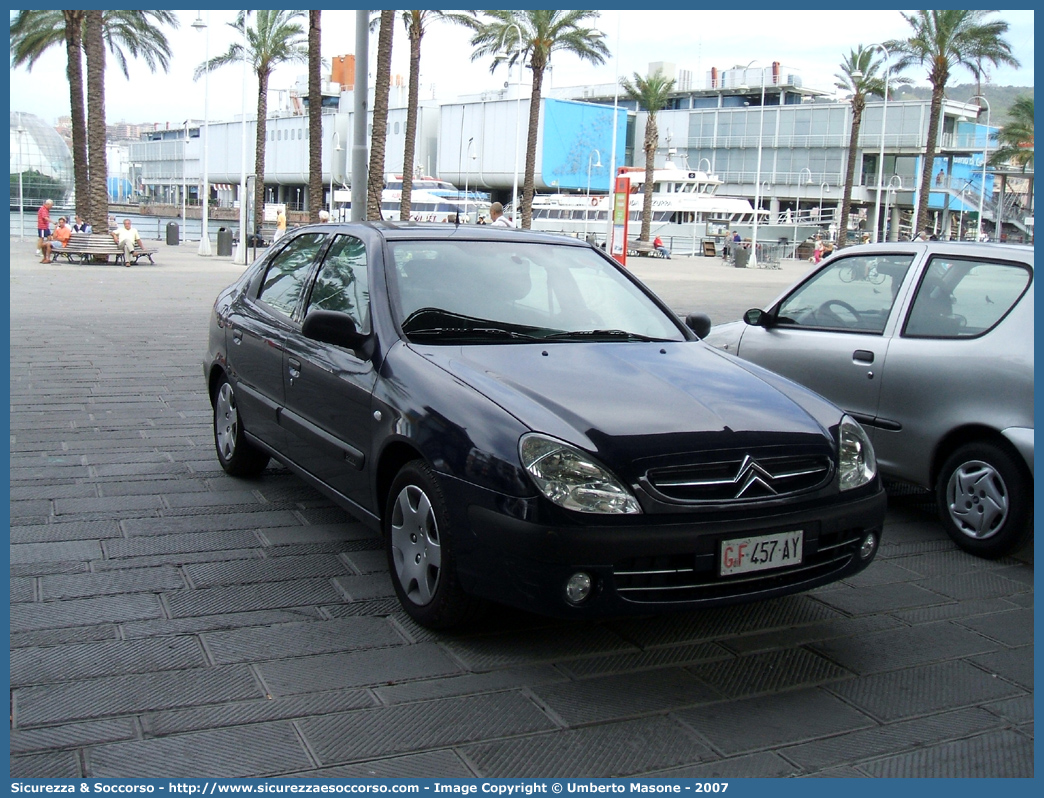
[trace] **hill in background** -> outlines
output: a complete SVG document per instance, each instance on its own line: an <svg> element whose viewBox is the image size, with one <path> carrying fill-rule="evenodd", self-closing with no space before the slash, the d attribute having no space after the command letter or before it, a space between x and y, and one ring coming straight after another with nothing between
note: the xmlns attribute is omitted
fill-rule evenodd
<svg viewBox="0 0 1044 798"><path fill-rule="evenodd" d="M963 102L981 93L990 105L991 112L990 127L1000 127L1010 121L1008 110L1015 99L1023 94L1033 97L1034 87L986 85L979 88L973 83L948 85L945 93L947 98L954 101ZM928 101L931 97L931 86L900 86L895 88L893 97L897 100L917 100Z"/></svg>

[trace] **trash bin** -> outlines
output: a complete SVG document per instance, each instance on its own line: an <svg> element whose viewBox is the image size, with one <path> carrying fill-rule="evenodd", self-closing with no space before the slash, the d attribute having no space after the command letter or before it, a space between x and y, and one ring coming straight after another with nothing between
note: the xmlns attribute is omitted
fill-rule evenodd
<svg viewBox="0 0 1044 798"><path fill-rule="evenodd" d="M734 253L734 264L735 268L747 268L750 255L750 250L742 246L736 246Z"/></svg>
<svg viewBox="0 0 1044 798"><path fill-rule="evenodd" d="M176 222L170 221L166 227L166 244L169 246L174 246L179 245L179 226Z"/></svg>
<svg viewBox="0 0 1044 798"><path fill-rule="evenodd" d="M231 257L232 255L232 231L224 227L220 227L217 233L217 255Z"/></svg>

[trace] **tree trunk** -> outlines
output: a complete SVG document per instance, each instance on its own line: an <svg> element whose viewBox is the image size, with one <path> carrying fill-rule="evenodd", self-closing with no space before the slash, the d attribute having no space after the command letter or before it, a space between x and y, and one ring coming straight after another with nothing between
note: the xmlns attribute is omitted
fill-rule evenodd
<svg viewBox="0 0 1044 798"><path fill-rule="evenodd" d="M853 96L852 105L853 114L845 176L841 206L841 218L838 225L837 248L845 247L847 236L848 219L850 212L858 139L861 126L861 120L865 107L865 97L858 93Z"/></svg>
<svg viewBox="0 0 1044 798"><path fill-rule="evenodd" d="M380 14L380 21L375 83L375 92L367 193L367 219L377 221L382 219L382 193L384 186L384 171L392 47L395 14L394 10L382 10Z"/></svg>
<svg viewBox="0 0 1044 798"><path fill-rule="evenodd" d="M655 113L650 112L647 117L644 141L645 169L645 182L643 188L643 202L640 241L649 243L651 236L652 207L654 184L655 156L658 140L658 130Z"/></svg>
<svg viewBox="0 0 1044 798"><path fill-rule="evenodd" d="M937 143L943 96L945 91L945 80L938 82L933 81L933 86L930 110L930 117L918 198L918 204L915 214L915 223L912 233L915 237L919 232L927 229L928 223L928 202Z"/></svg>
<svg viewBox="0 0 1044 798"><path fill-rule="evenodd" d="M64 10L67 59L67 79L69 84L72 136L72 150L74 175L75 213L88 220L90 205L87 137L87 125L84 98L82 45L83 11L71 10Z"/></svg>
<svg viewBox="0 0 1044 798"><path fill-rule="evenodd" d="M317 201L323 194L322 155L323 144L322 137L321 51L321 10L309 10L308 54L308 96L309 164L308 193L310 199L309 208L309 222L319 222L319 205ZM331 175L335 156L331 147Z"/></svg>
<svg viewBox="0 0 1044 798"><path fill-rule="evenodd" d="M410 220L412 185L415 157L417 126L419 111L419 84L421 49L421 42L423 31L421 20L416 18L409 30L410 42L410 67L408 93L408 104L405 131L405 142L403 158L402 192L400 203L400 221ZM409 12L415 14L424 12Z"/></svg>
<svg viewBox="0 0 1044 798"><path fill-rule="evenodd" d="M84 19L84 47L86 58L87 82L87 103L88 125L87 129L88 159L88 187L89 202L88 219L94 229L100 232L108 230L108 203L105 102L104 85L105 57L102 10L87 10Z"/></svg>
<svg viewBox="0 0 1044 798"><path fill-rule="evenodd" d="M253 217L250 221L252 226L250 231L244 231L240 240L245 244L247 240L246 233L260 231L263 214L265 187L264 180L267 128L267 94L271 69L258 69L259 88L258 92L255 148L255 161L254 172L255 176Z"/></svg>
<svg viewBox="0 0 1044 798"><path fill-rule="evenodd" d="M532 221L532 206L535 189L535 168L537 137L538 136L543 74L546 62L534 53L530 60L533 73L531 99L530 99L526 157L523 188L523 195L521 201L521 228L526 229L531 229Z"/></svg>

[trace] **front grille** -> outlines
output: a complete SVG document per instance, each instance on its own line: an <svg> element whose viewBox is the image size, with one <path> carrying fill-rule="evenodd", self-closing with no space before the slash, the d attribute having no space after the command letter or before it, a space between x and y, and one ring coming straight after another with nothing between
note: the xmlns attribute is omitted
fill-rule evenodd
<svg viewBox="0 0 1044 798"><path fill-rule="evenodd" d="M858 528L805 539L804 560L799 566L722 577L718 573L718 541L714 541L714 554L700 555L685 553L653 557L632 558L615 563L613 570L616 590L624 600L645 603L685 602L735 597L807 582L839 572L846 568L857 555L864 534Z"/></svg>
<svg viewBox="0 0 1044 798"><path fill-rule="evenodd" d="M765 500L813 490L823 485L832 475L832 463L824 453L755 457L748 455L739 455L707 463L698 463L649 469L644 480L659 495L672 501L693 502L740 502Z"/></svg>

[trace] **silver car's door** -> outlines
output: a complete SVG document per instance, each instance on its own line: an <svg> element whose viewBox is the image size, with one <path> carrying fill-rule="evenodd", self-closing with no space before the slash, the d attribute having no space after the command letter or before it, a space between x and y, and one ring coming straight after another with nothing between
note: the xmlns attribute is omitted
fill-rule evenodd
<svg viewBox="0 0 1044 798"><path fill-rule="evenodd" d="M890 335L896 323L894 312L914 255L870 255L837 256L798 286L762 318L762 325L744 328L737 355L794 380L822 394L858 420L873 437L881 388L880 371L884 363Z"/></svg>

